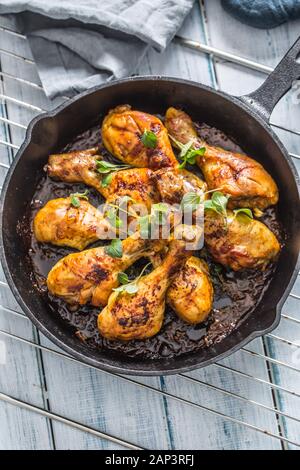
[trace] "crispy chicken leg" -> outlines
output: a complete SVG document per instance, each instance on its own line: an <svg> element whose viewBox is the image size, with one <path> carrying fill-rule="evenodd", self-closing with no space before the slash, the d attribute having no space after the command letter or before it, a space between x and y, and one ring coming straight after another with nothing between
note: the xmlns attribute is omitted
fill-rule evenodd
<svg viewBox="0 0 300 470"><path fill-rule="evenodd" d="M167 295L167 302L178 315L181 318L188 323L195 324L205 321L212 309L213 297L213 287L209 275L208 265L202 260L192 255L180 270L168 290Z"/></svg>
<svg viewBox="0 0 300 470"><path fill-rule="evenodd" d="M109 222L100 211L99 211L87 201L80 199L80 207L74 207L71 202L71 197L50 200L37 213L34 219L33 225L34 235L39 242L50 243L61 246L68 246L82 251L85 247L99 239L109 238L108 233L113 231Z"/></svg>
<svg viewBox="0 0 300 470"><path fill-rule="evenodd" d="M109 296L113 288L118 287L118 273L125 270L137 260L154 252L160 248L160 241L152 242L148 240L140 239L138 232L122 241L123 250L123 254L122 258L114 258L108 255L105 247L99 247L68 255L57 262L48 274L47 281L48 290L53 295L63 298L67 303L83 305L90 302L95 306L105 306Z"/></svg>
<svg viewBox="0 0 300 470"><path fill-rule="evenodd" d="M110 297L107 305L98 316L98 327L101 334L107 338L124 340L143 339L154 336L161 328L163 320L165 308L165 298L167 290L174 279L178 271L184 263L190 252L186 250L186 245L184 240L172 240L167 254L160 266L155 269L149 274L140 278L136 283L138 291L134 294L130 294L126 292L113 292Z"/></svg>
<svg viewBox="0 0 300 470"><path fill-rule="evenodd" d="M213 287L210 279L208 266L204 261L192 255L178 272L167 292L166 301L178 316L188 323L195 324L205 321L212 308L213 298ZM164 255L163 251L149 257L154 267L158 267L161 263Z"/></svg>
<svg viewBox="0 0 300 470"><path fill-rule="evenodd" d="M105 147L117 158L124 162L137 167L147 167L155 170L168 167L177 167L178 163L174 154L168 137L168 133L161 120L154 116L140 111L132 110L129 105L123 105L111 110L105 118L102 125L102 136ZM155 148L148 148L141 140L144 131L150 131L156 135L157 140L157 144Z"/></svg>
<svg viewBox="0 0 300 470"><path fill-rule="evenodd" d="M106 186L101 185L102 179L108 175L97 172L97 165L96 161L104 158L97 153L97 149L88 149L90 150L77 151L64 154L49 155L47 170L50 177L63 181L71 183L82 182L95 188L109 202L115 201L119 197L127 195L139 203L144 203L148 208L152 202L157 202L158 198L155 184L153 181L153 175L152 171L146 168L135 168L117 171L113 173L111 183Z"/></svg>
<svg viewBox="0 0 300 470"><path fill-rule="evenodd" d="M49 177L69 183L84 183L94 188L106 197L107 197L105 188L101 187L101 177L97 170L97 166L96 161L103 158L99 155L99 151L96 147L91 149L75 151L69 153L55 154L50 155L46 167Z"/></svg>
<svg viewBox="0 0 300 470"><path fill-rule="evenodd" d="M206 245L214 259L221 264L230 268L236 271L247 268L264 269L270 261L275 260L280 250L280 245L276 237L266 225L245 215L240 214L235 217L233 213L228 210L227 223L222 216L208 209L205 215L205 241Z"/></svg>
<svg viewBox="0 0 300 470"><path fill-rule="evenodd" d="M278 202L278 190L276 184L272 178L262 166L256 161L245 155L228 151L218 147L211 146L204 142L197 134L196 130L190 117L184 112L171 107L167 110L165 124L171 136L184 145L193 139L195 148L206 147L205 154L197 158L197 163L201 169L210 190L218 188L221 188L222 192L231 196L229 202L229 207L249 207L263 209Z"/></svg>

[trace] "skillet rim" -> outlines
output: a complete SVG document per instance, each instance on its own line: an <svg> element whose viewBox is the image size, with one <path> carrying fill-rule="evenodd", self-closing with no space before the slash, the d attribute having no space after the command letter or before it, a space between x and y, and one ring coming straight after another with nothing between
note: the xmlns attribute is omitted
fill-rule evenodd
<svg viewBox="0 0 300 470"><path fill-rule="evenodd" d="M27 306L20 293L16 284L11 275L6 258L4 245L3 222L4 216L3 209L12 175L25 150L31 141L32 132L36 124L41 120L54 117L69 106L84 97L100 90L124 83L136 81L162 81L171 82L181 85L187 85L199 88L221 97L239 107L256 120L271 137L281 152L282 157L287 161L300 195L300 178L295 165L282 142L272 129L267 121L261 116L257 110L244 103L240 98L215 89L209 86L190 80L167 76L153 75L143 75L145 76L128 77L93 87L69 99L50 111L42 113L32 119L27 128L24 140L7 172L1 193L0 208L0 222L1 226L0 235L0 258L5 276L15 298L27 316L40 331L55 344L75 358L84 363L101 370L129 375L150 376L170 375L202 368L221 360L236 352L256 338L268 334L277 327L280 321L282 307L294 284L300 268L300 252L298 257L289 282L278 303L273 308L275 315L274 321L269 328L261 330L255 330L235 345L222 353L199 364L196 359L194 365L183 366L165 370L149 369L136 370L130 367L120 367L105 363L103 359L95 359L78 351L68 344L61 340L44 325ZM299 213L300 211L300 200L299 202Z"/></svg>

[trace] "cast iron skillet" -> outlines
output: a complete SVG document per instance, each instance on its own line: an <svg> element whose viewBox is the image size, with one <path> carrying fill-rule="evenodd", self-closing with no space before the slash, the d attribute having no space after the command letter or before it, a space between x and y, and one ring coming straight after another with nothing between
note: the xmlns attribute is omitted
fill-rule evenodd
<svg viewBox="0 0 300 470"><path fill-rule="evenodd" d="M30 123L25 139L7 175L2 194L1 211L1 254L5 275L18 303L35 325L56 344L80 360L97 367L124 374L154 375L171 374L206 366L231 354L253 339L272 330L278 325L282 306L296 278L299 267L300 221L299 180L294 166L281 142L269 127L268 119L276 103L291 87L294 80L300 78L300 65L299 61L300 37L274 71L257 91L247 96L232 97L203 85L189 81L163 77L136 77L118 81L84 92L51 112L40 115ZM69 326L51 312L47 304L34 288L31 279L31 266L27 256L25 242L16 230L17 223L25 214L50 153L56 152L106 114L108 110L121 103L130 103L133 107L152 113L164 113L169 106L183 106L194 120L202 120L232 136L247 153L259 160L272 175L279 186L279 217L287 235L286 245L281 253L274 276L260 303L252 314L243 322L239 328L221 342L209 348L171 359L147 360L129 358L108 350L91 349L77 339Z"/></svg>

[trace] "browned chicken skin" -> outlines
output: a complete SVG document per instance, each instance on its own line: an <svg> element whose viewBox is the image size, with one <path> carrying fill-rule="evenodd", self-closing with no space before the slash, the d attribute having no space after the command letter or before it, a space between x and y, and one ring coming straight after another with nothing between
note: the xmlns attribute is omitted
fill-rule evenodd
<svg viewBox="0 0 300 470"><path fill-rule="evenodd" d="M278 190L276 184L272 178L258 162L245 155L228 151L218 147L211 146L204 142L198 135L191 119L185 112L171 107L167 110L165 124L170 135L183 144L193 140L195 148L206 147L205 154L197 158L197 163L201 169L209 189L221 188L221 191L231 196L229 202L229 207L249 207L263 209L278 202Z"/></svg>
<svg viewBox="0 0 300 470"><path fill-rule="evenodd" d="M68 255L57 262L48 274L47 281L48 290L53 295L63 298L67 303L84 305L89 302L95 306L105 306L112 289L118 286L118 272L126 270L129 266L142 257L150 254L160 247L158 242L153 242L139 238L139 233L135 234L122 241L123 249L123 254L122 258L113 258L106 253L105 247L99 247Z"/></svg>
<svg viewBox="0 0 300 470"><path fill-rule="evenodd" d="M97 165L96 161L104 159L97 153L97 149L87 149L89 150L78 151L62 154L49 155L47 170L50 177L71 183L82 182L93 187L104 196L107 202L114 202L116 198L127 195L139 203L143 203L149 208L152 202L157 202L158 198L155 184L153 181L153 173L150 169L144 168L133 168L114 172L110 184L103 187L101 183L106 174L100 174L97 170Z"/></svg>
<svg viewBox="0 0 300 470"><path fill-rule="evenodd" d="M96 160L101 159L98 148L92 148L90 149L75 151L69 153L55 154L50 155L48 160L47 169L48 175L52 178L60 180L69 183L84 183L94 188L106 197L102 191L105 190L101 185L101 178L96 168L97 168Z"/></svg>
<svg viewBox="0 0 300 470"><path fill-rule="evenodd" d="M34 219L33 226L35 238L40 242L49 243L61 246L67 246L81 250L90 244L101 238L105 238L104 235L112 229L108 221L103 214L88 202L81 199L79 207L74 207L71 202L71 197L55 199L48 201L44 207L39 210Z"/></svg>
<svg viewBox="0 0 300 470"><path fill-rule="evenodd" d="M213 287L210 278L208 266L204 261L192 255L185 263L178 272L167 292L166 301L178 316L188 323L195 324L205 321L212 309L213 297ZM154 267L159 267L165 254L162 251L150 257L150 259Z"/></svg>
<svg viewBox="0 0 300 470"><path fill-rule="evenodd" d="M105 147L118 159L131 165L138 167L147 167L153 170L169 167L177 167L178 163L172 149L169 139L167 131L160 119L155 116L136 110L132 110L129 105L122 105L111 110L105 118L102 125L102 137ZM144 131L151 131L157 136L157 144L155 148L149 148L145 146L141 139Z"/></svg>
<svg viewBox="0 0 300 470"><path fill-rule="evenodd" d="M264 269L268 263L275 260L280 250L280 245L276 237L266 225L245 215L240 214L235 217L233 213L228 210L227 223L222 216L212 211L208 210L205 216L205 243L215 261L236 271L247 268Z"/></svg>
<svg viewBox="0 0 300 470"><path fill-rule="evenodd" d="M98 316L98 327L101 334L107 338L124 340L143 339L151 337L158 333L161 328L164 316L166 292L176 275L178 270L181 268L190 252L185 250L185 240L172 240L167 255L160 265L149 274L140 278L137 282L138 291L134 294L130 294L126 292L113 292L110 297L107 305Z"/></svg>
<svg viewBox="0 0 300 470"><path fill-rule="evenodd" d="M213 298L213 287L210 278L207 264L202 260L193 256L186 261L185 265L181 268L168 290L167 295L167 302L176 313L185 321L192 324L197 324L206 320L212 308Z"/></svg>

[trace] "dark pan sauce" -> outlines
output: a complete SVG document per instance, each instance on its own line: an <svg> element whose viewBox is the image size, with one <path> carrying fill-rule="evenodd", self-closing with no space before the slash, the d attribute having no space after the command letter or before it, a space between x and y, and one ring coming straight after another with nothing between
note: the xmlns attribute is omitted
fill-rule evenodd
<svg viewBox="0 0 300 470"><path fill-rule="evenodd" d="M58 260L75 250L38 243L35 239L31 230L29 235L27 221L27 235L30 239L29 255L33 266L34 284L40 294L44 296L54 313L59 315L74 328L74 334L91 348L108 349L133 357L153 359L162 358L169 358L196 351L221 341L240 325L243 320L248 317L258 304L269 284L274 270L274 265L270 265L264 272L253 270L247 270L237 273L215 264L211 259L205 248L198 254L208 262L215 291L213 309L207 322L194 326L189 325L178 318L172 310L167 307L163 326L160 332L154 337L146 340L125 342L107 340L100 335L97 329L97 316L100 309L89 306L77 307L70 307L63 301L50 295L47 290L46 283L46 278L49 271ZM65 197L74 192L83 192L87 187L83 184L68 184L51 180L45 173L38 185L31 204L30 215L31 227L34 215L48 200L60 197ZM198 133L210 144L217 145L229 150L242 151L237 145L220 131L205 124L197 125ZM81 134L61 151L66 152L98 146L101 141L100 129L98 125ZM261 219L276 235L282 244L284 239L282 229L278 220L275 208L269 208ZM133 278L137 276L147 260L140 260L126 272ZM103 202L103 198L96 190L90 189L89 198L90 203L96 206ZM105 149L101 150L106 159L114 160ZM102 240L89 247L104 245ZM188 170L201 174L194 166Z"/></svg>

